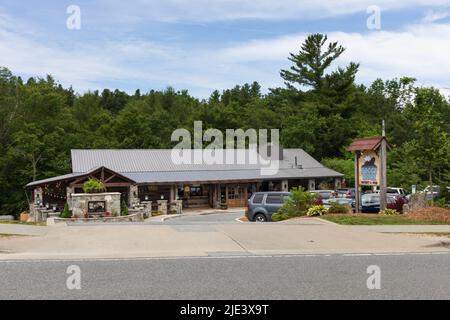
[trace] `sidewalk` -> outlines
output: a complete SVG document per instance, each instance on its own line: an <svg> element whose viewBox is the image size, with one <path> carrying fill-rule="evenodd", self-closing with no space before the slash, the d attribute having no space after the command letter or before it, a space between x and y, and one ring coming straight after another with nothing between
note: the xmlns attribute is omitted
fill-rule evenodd
<svg viewBox="0 0 450 320"><path fill-rule="evenodd" d="M0 234L16 235L35 236L42 236L48 233L48 227L42 226L35 226L16 224L4 224L0 223Z"/></svg>
<svg viewBox="0 0 450 320"><path fill-rule="evenodd" d="M351 227L328 224L310 224L308 219L308 223L294 224L270 224L246 223L185 226L158 224L112 225L90 226L73 226L69 228L44 228L45 235L34 237L0 238L0 259L36 259L111 258L156 257L177 257L231 255L311 254L332 254L343 253L347 254L425 252L448 252L448 238L429 236L415 236L385 233L370 230L364 227ZM25 232L33 231L35 227L27 227ZM35 233L42 232L42 228L36 227ZM14 228L13 232L20 232L19 228ZM409 228L403 232L412 232Z"/></svg>

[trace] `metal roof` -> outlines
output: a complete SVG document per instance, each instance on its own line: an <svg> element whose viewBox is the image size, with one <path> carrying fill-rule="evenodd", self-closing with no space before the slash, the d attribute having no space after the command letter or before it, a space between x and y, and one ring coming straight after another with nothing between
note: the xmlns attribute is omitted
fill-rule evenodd
<svg viewBox="0 0 450 320"><path fill-rule="evenodd" d="M378 136L380 137L373 137L357 139L352 142L346 149L348 150L346 151L352 151L371 150L377 150L380 145L382 140L385 139L386 141L386 138L382 136ZM387 147L390 148L390 144L387 144Z"/></svg>
<svg viewBox="0 0 450 320"><path fill-rule="evenodd" d="M283 159L279 164L280 168L277 174L269 176L261 174L262 165L258 163L254 164L224 164L213 164L209 165L201 164L177 164L172 161L172 150L149 149L143 150L139 149L87 150L77 150L71 151L73 172L84 172L93 167L103 166L121 174L138 183L153 183L178 182L197 181L201 182L225 180L249 180L298 178L342 177L342 174L325 167L301 149L283 149ZM249 160L248 150L232 150L231 153L235 156L240 152Z"/></svg>
<svg viewBox="0 0 450 320"><path fill-rule="evenodd" d="M201 171L167 172L134 172L122 173L124 175L138 183L166 183L189 182L201 182L205 183L210 182L224 181L255 180L267 180L290 179L320 178L335 177L342 177L342 174L339 173L327 168L320 168L298 169L293 168L291 169L280 169L276 175L262 175L260 170L225 170L217 171L205 170Z"/></svg>

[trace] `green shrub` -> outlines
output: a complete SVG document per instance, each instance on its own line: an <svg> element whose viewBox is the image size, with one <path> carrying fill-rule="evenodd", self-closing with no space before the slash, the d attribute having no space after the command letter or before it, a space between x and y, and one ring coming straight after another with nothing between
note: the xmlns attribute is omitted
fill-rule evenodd
<svg viewBox="0 0 450 320"><path fill-rule="evenodd" d="M62 218L67 219L72 217L72 211L69 210L69 207L67 202L64 207L64 209L60 216Z"/></svg>
<svg viewBox="0 0 450 320"><path fill-rule="evenodd" d="M307 215L306 214L309 208L313 206L315 198L316 196L306 191L301 187L291 189L291 194L280 209L272 215L272 221L280 221L289 219L295 217Z"/></svg>
<svg viewBox="0 0 450 320"><path fill-rule="evenodd" d="M315 216L321 216L327 213L328 211L328 210L325 206L321 205L317 205L308 209L306 215L310 217Z"/></svg>
<svg viewBox="0 0 450 320"><path fill-rule="evenodd" d="M121 216L128 216L128 207L125 202L126 201L122 201L121 204Z"/></svg>
<svg viewBox="0 0 450 320"><path fill-rule="evenodd" d="M397 210L393 209L386 209L381 211L380 210L379 215L390 216L394 215L398 215L400 214Z"/></svg>
<svg viewBox="0 0 450 320"><path fill-rule="evenodd" d="M100 193L105 191L106 189L104 183L96 179L88 178L90 179L83 184L83 191L86 193Z"/></svg>
<svg viewBox="0 0 450 320"><path fill-rule="evenodd" d="M351 213L352 211L352 210L350 206L340 204L336 202L331 202L330 206L328 210L329 213L333 213L337 214L344 213Z"/></svg>

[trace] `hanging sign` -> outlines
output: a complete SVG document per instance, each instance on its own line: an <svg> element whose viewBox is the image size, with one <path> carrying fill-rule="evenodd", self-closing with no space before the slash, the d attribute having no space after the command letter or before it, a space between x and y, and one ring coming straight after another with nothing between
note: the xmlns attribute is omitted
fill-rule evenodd
<svg viewBox="0 0 450 320"><path fill-rule="evenodd" d="M359 160L359 177L360 185L371 186L376 186L380 185L380 158L377 152L370 150L366 150L360 153Z"/></svg>

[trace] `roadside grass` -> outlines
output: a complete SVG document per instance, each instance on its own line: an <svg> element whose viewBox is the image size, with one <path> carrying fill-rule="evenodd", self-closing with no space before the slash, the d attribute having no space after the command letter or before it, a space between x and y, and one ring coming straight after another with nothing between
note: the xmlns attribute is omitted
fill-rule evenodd
<svg viewBox="0 0 450 320"><path fill-rule="evenodd" d="M419 235L430 236L441 237L445 237L450 238L450 233L441 233L437 232L435 233L436 232L431 233L433 232L429 232L427 233L413 233L413 235Z"/></svg>
<svg viewBox="0 0 450 320"><path fill-rule="evenodd" d="M8 234L0 233L0 239L2 238L17 237L24 237L25 235L12 234Z"/></svg>
<svg viewBox="0 0 450 320"><path fill-rule="evenodd" d="M39 226L46 226L46 222L37 222L39 223L31 222L24 222L16 220L12 220L14 221L0 221L0 224L13 224L22 225Z"/></svg>
<svg viewBox="0 0 450 320"><path fill-rule="evenodd" d="M370 215L371 214L363 215L329 215L325 215L319 218L342 225L450 225L450 222L446 222L431 220L423 220L411 219L404 216L381 216L376 214Z"/></svg>

